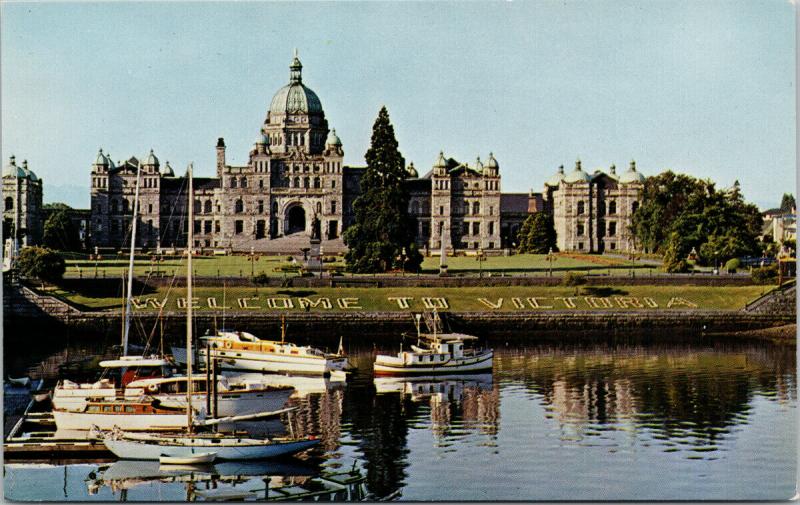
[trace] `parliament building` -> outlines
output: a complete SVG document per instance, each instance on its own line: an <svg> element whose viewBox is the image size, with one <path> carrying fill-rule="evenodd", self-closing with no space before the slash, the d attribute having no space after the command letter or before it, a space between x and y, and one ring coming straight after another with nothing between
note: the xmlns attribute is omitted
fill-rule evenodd
<svg viewBox="0 0 800 505"><path fill-rule="evenodd" d="M296 254L314 236L320 237L324 253L345 251L341 233L354 222L353 203L360 193L360 178L366 168L343 165L343 143L329 124L318 95L303 83L301 62L296 54L290 66L289 82L275 93L245 166L227 164L225 139L219 138L216 145L216 177L194 177L194 248L232 252L268 252ZM625 249L628 245L625 229L642 190L642 175L586 174L578 165L573 173L563 175L563 169L546 183L544 193L501 193L500 165L493 154L468 164L440 154L422 176L411 162L408 166L409 213L417 219L417 243L423 251L481 250L488 254L516 246L518 228L531 212L546 211L554 214L560 249L593 252ZM91 246L120 249L128 239L135 198L137 170L141 168L136 246L155 250L186 246L188 220L186 176L176 174L168 162L162 164L152 151L141 159L133 157L116 163L101 148L91 168Z"/></svg>

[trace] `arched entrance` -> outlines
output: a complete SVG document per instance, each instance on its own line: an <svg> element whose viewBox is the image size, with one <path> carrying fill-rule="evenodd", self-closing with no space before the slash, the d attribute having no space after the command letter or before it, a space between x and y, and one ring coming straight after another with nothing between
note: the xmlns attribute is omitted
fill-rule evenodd
<svg viewBox="0 0 800 505"><path fill-rule="evenodd" d="M306 215L302 205L297 205L290 208L287 213L288 228L286 233L291 234L299 232L304 232L306 228Z"/></svg>

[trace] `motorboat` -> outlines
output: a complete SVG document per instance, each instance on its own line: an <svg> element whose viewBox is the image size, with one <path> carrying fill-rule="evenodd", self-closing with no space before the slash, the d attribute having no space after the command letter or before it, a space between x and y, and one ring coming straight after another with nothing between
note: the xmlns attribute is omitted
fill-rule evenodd
<svg viewBox="0 0 800 505"><path fill-rule="evenodd" d="M198 348L198 361L202 363L208 359L206 355L210 348L211 358L216 359L221 369L253 371L278 374L307 375L319 375L324 376L343 375L350 366L346 357L341 353L328 353L310 346L300 346L287 341L283 337L280 341L272 340L263 340L248 332L231 330L219 330L213 335L200 337L205 344ZM285 332L282 325L282 337Z"/></svg>
<svg viewBox="0 0 800 505"><path fill-rule="evenodd" d="M162 407L155 401L135 401L115 400L113 401L88 401L82 411L72 411L54 408L53 415L57 430L70 430L87 431L95 427L106 430L116 427L133 431L159 431L180 429L187 426L187 415L185 409Z"/></svg>
<svg viewBox="0 0 800 505"><path fill-rule="evenodd" d="M378 354L375 358L374 365L374 372L376 376L385 375L432 375L470 373L492 370L493 351L489 349L465 349L465 342L478 340L477 337L460 333L438 333L438 324L434 325L434 333L422 333L420 329L420 318L418 314L416 319L417 329L417 345L411 345L409 350L403 350L402 345L399 353L395 356Z"/></svg>

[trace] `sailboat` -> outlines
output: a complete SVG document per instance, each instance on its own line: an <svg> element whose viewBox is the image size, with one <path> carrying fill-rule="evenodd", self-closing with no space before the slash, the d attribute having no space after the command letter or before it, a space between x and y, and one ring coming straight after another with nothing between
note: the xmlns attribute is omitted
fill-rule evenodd
<svg viewBox="0 0 800 505"><path fill-rule="evenodd" d="M104 443L111 452L122 459L159 460L163 457L188 457L200 453L214 453L217 460L238 460L261 459L292 454L309 449L320 442L315 437L299 438L266 438L244 437L239 434L195 433L194 410L191 405L194 383L192 379L192 351L193 329L192 304L187 304L186 311L187 384L185 425L181 432L165 434L147 433L129 433L116 429L104 433ZM189 185L188 226L187 299L191 300L193 292L192 272L193 242L193 193L192 166L190 163L187 173ZM216 422L241 420L258 416L254 415L207 420L201 424L209 425Z"/></svg>

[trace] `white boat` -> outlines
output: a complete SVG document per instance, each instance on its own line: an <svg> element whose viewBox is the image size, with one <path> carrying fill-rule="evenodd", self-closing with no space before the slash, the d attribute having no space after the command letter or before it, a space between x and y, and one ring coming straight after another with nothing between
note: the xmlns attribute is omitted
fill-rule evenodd
<svg viewBox="0 0 800 505"><path fill-rule="evenodd" d="M342 374L350 366L345 355L327 353L310 346L300 346L282 339L281 341L263 340L248 332L228 330L220 330L215 335L200 337L207 344L198 349L198 361L205 363L207 350L211 348L211 357L218 359L219 366L223 369L243 370L282 374L315 375L327 376L338 373Z"/></svg>
<svg viewBox="0 0 800 505"><path fill-rule="evenodd" d="M203 434L180 433L176 434L144 434L122 433L106 437L103 442L111 452L121 459L158 460L164 455L172 457L189 457L199 452L215 451L217 460L245 460L264 459L292 454L306 450L318 444L319 440L311 437L302 439L270 438L252 438L211 433Z"/></svg>
<svg viewBox="0 0 800 505"><path fill-rule="evenodd" d="M216 457L216 452L209 452L207 453L196 453L186 456L170 456L163 453L159 458L159 463L169 465L185 465L208 464L213 462Z"/></svg>
<svg viewBox="0 0 800 505"><path fill-rule="evenodd" d="M169 431L187 427L187 415L185 409L165 408L152 401L131 401L117 400L115 401L90 401L82 411L72 411L57 409L53 409L53 415L57 430L72 430L85 431L90 430L95 426L104 430L109 430L115 427L132 431Z"/></svg>
<svg viewBox="0 0 800 505"><path fill-rule="evenodd" d="M234 385L252 383L258 383L268 386L288 385L294 387L293 398L304 398L311 394L319 394L342 388L346 385L346 374L338 372L332 373L329 377L321 376L302 376L286 374L268 374L257 372L251 372L232 370L222 372L230 384Z"/></svg>
<svg viewBox="0 0 800 505"><path fill-rule="evenodd" d="M377 354L375 358L374 365L374 372L375 376L386 375L435 375L469 373L491 370L493 365L493 351L489 349L465 349L464 343L468 341L476 341L477 337L459 333L441 333L437 331L439 324L438 315L434 312L433 333L421 333L420 328L420 314L416 317L417 333L417 345L411 345L409 351L401 351L395 356Z"/></svg>
<svg viewBox="0 0 800 505"><path fill-rule="evenodd" d="M152 378L171 377L174 364L165 358L154 356L123 356L118 359L101 361L100 365L104 370L100 380L89 383L79 383L64 379L59 381L53 391L53 405L55 409L77 411L82 411L89 401L111 401L125 396L125 386L134 381Z"/></svg>

